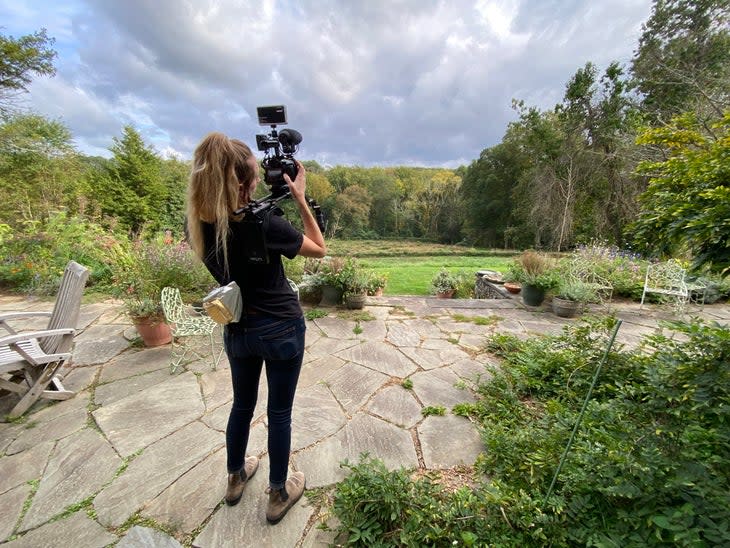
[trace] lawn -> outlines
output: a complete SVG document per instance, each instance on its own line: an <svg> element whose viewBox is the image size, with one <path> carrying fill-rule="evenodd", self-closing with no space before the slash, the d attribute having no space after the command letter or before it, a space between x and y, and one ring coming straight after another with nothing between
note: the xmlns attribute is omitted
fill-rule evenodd
<svg viewBox="0 0 730 548"><path fill-rule="evenodd" d="M403 240L394 241L384 240L328 240L328 251L332 256L354 256L362 266L388 276L388 282L385 291L385 295L428 295L430 282L433 276L443 267L453 273L465 272L472 276L477 270L495 270L505 273L515 252L509 252L461 246L444 245Z"/></svg>

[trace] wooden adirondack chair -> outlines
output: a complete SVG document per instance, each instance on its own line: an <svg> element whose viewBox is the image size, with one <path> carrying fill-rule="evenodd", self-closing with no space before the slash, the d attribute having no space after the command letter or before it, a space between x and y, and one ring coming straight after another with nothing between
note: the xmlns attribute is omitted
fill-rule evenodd
<svg viewBox="0 0 730 548"><path fill-rule="evenodd" d="M71 260L67 265L63 276L52 312L13 312L0 314L0 389L20 394L21 398L9 414L10 419L21 416L40 398L60 400L73 397L75 393L64 388L56 375L64 364L71 358L74 338L82 296L90 270ZM48 316L49 321L46 329L34 331L17 332L11 324L12 321L24 320Z"/></svg>

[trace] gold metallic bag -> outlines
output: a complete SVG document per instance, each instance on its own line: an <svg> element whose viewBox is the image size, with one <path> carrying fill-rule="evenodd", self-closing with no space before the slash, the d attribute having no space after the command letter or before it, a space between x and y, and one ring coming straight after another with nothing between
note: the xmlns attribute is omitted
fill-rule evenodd
<svg viewBox="0 0 730 548"><path fill-rule="evenodd" d="M232 282L226 285L221 286L211 291L203 300L203 307L206 312L216 323L224 325L230 323L237 322L240 320L242 309L242 298L240 289L236 282Z"/></svg>

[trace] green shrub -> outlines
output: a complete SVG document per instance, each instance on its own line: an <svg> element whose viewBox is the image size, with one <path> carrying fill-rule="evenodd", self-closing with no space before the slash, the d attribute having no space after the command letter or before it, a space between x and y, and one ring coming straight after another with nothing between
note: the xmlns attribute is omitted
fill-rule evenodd
<svg viewBox="0 0 730 548"><path fill-rule="evenodd" d="M474 298L475 280L475 273L472 271L467 271L461 270L455 273L456 283L456 291L453 297L463 299Z"/></svg>
<svg viewBox="0 0 730 548"><path fill-rule="evenodd" d="M583 262L589 265L596 274L610 283L613 288L613 295L640 300L643 290L647 261L641 258L637 254L630 251L621 250L614 246L610 246L599 242L593 242L586 245L579 246L573 254Z"/></svg>
<svg viewBox="0 0 730 548"><path fill-rule="evenodd" d="M527 250L513 260L505 277L506 281L518 282L522 285L529 285L547 291L556 286L559 280L556 261L545 254L536 252L531 250Z"/></svg>
<svg viewBox="0 0 730 548"><path fill-rule="evenodd" d="M428 475L413 480L405 469L388 471L382 462L363 455L359 464L353 465L345 462L342 466L351 470L347 478L337 485L334 497L334 511L340 522L336 530L347 537L346 545L355 547L434 546L484 546L480 541L486 537L491 521L481 515L481 509L485 504L484 496L465 488L449 493L433 481Z"/></svg>
<svg viewBox="0 0 730 548"><path fill-rule="evenodd" d="M456 290L458 282L456 276L444 268L441 268L433 277L430 282L429 291L432 294L437 294L446 293Z"/></svg>
<svg viewBox="0 0 730 548"><path fill-rule="evenodd" d="M123 299L137 301L147 299L158 302L161 289L167 286L179 288L184 302L200 301L205 294L217 285L215 281L202 263L185 242L177 243L166 241L162 236L150 241L139 240L119 247L113 257L112 263L114 271L113 276L114 285L113 290L117 296Z"/></svg>
<svg viewBox="0 0 730 548"><path fill-rule="evenodd" d="M117 253L119 247L124 245L124 239L116 236L100 226L79 217L69 215L64 212L57 212L44 221L27 222L23 230L14 232L4 229L4 235L0 240L0 253L2 257L0 264L0 284L11 289L25 292L50 295L55 293L68 260L73 260L91 269L88 286L108 286L112 280L112 270L109 258Z"/></svg>
<svg viewBox="0 0 730 548"><path fill-rule="evenodd" d="M546 495L615 321L611 317L570 326L561 335L523 340L507 335L492 336L488 347L504 359L489 382L480 385L478 402L453 409L456 414L469 416L480 423L486 450L474 466L490 480L482 486L447 494L425 478L410 479L403 471L388 472L381 463L366 460L351 468L351 474L336 488L334 510L347 544L358 546L439 546L456 545L509 546L714 546L730 544L730 342L730 330L717 324L674 323L664 326L680 336L653 335L644 339L643 349L627 351L617 346L610 352L550 500Z"/></svg>
<svg viewBox="0 0 730 548"><path fill-rule="evenodd" d="M676 324L668 326L687 337L687 343L657 335L646 339L648 353L613 351L608 359L558 483L558 495L546 503L554 517L565 521L567 540L579 545L715 545L730 542L730 481L725 463L730 455L730 333L720 325ZM479 463L480 471L501 478L506 495L526 491L538 498L544 496L603 349L611 320L602 327L596 322L571 329L560 336L522 342L502 340L491 343L507 362L495 375L498 385L484 385L477 415L483 423L486 450Z"/></svg>

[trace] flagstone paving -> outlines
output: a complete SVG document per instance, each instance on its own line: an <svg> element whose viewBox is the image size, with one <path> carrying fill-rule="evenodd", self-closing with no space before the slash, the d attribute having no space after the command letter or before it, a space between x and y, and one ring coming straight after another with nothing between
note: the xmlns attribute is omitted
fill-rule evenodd
<svg viewBox="0 0 730 548"><path fill-rule="evenodd" d="M247 451L261 458L260 468L247 487L241 502L232 508L221 503L225 490L225 428L231 402L230 373L225 357L216 371L206 361L191 362L171 376L168 365L170 347L144 349L134 343L134 330L115 301L82 305L73 363L64 372L64 384L78 393L68 401L37 403L20 422L0 424L0 547L72 546L77 547L247 547L320 547L334 540L318 528L321 509L304 497L276 527L265 523L268 465L266 435L266 385L263 377ZM455 404L475 401L474 386L489 379L488 367L498 361L482 349L487 336L497 331L527 337L540 333L556 333L575 320L559 319L544 308L527 309L517 300L447 300L401 297L371 299L365 309L371 320L329 308L329 316L308 321L305 358L294 407L291 469L305 472L308 488L329 487L346 477L342 461L356 462L364 452L383 461L388 468L450 469L472 465L484 446L477 428L467 419L450 413ZM612 312L624 321L618 340L628 346L637 345L643 336L658 329L658 320L674 318L672 309L627 303L614 305ZM0 311L50 310L52 302L0 295ZM730 322L730 305L709 305L689 312L725 323ZM0 414L10 410L15 396L0 397ZM445 408L445 416L422 416L427 406ZM26 328L43 327L28 321Z"/></svg>

